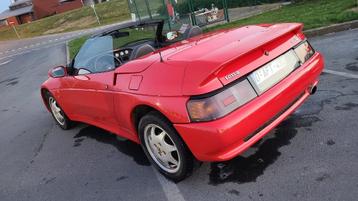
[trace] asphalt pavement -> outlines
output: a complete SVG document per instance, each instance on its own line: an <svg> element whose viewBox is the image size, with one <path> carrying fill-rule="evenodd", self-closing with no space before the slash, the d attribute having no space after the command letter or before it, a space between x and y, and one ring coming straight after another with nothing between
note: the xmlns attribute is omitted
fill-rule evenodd
<svg viewBox="0 0 358 201"><path fill-rule="evenodd" d="M130 21L124 21L122 22L116 23L108 25L87 29L76 31L64 33L55 34L39 36L34 38L28 38L16 40L8 41L0 41L0 58L10 58L15 56L20 55L36 50L42 49L45 47L51 47L56 46L60 44L66 43L68 41L81 36L88 35L96 34L102 32L107 29L116 26L129 22ZM0 63L1 65L1 60Z"/></svg>
<svg viewBox="0 0 358 201"><path fill-rule="evenodd" d="M31 50L0 56L0 201L34 200L39 201L65 201L148 200L188 201L247 200L297 201L308 200L334 200L344 201L357 200L358 194L358 121L358 29L310 39L313 46L324 54L326 63L326 71L322 75L318 90L303 106L262 141L243 155L224 163L204 163L187 179L179 183L172 183L157 173L149 163L140 147L128 141L121 141L109 133L98 128L81 124L69 131L63 131L56 125L42 103L39 89L40 85L47 77L48 70L52 67L66 63L65 43L41 44ZM12 42L0 47L2 52L20 47L18 43Z"/></svg>

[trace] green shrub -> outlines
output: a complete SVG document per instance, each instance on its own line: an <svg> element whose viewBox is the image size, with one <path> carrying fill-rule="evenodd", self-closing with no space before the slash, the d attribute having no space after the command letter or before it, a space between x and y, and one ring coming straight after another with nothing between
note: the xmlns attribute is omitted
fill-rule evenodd
<svg viewBox="0 0 358 201"><path fill-rule="evenodd" d="M283 2L288 0L227 0L228 4L228 8L233 8L246 6L250 6L263 4L268 3ZM198 10L204 8L208 8L209 10L212 6L212 4L213 4L220 9L224 8L223 7L223 0L193 0L194 8L194 10ZM189 5L187 0L183 2L176 5L175 4L175 8L176 12L180 13L181 15L184 14L190 13ZM167 15L167 7L162 5L158 10L158 13L162 15Z"/></svg>

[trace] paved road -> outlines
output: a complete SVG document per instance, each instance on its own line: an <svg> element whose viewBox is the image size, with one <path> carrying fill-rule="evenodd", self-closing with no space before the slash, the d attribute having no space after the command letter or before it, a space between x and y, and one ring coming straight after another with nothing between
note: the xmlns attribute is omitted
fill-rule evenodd
<svg viewBox="0 0 358 201"><path fill-rule="evenodd" d="M94 28L76 31L65 33L56 34L40 36L35 38L25 39L10 41L0 41L0 59L9 58L17 55L21 55L35 50L42 49L45 47L50 47L65 43L65 42L84 35L90 35L101 32L104 30L114 26L117 26L130 21L124 21L118 23L102 26ZM1 65L1 59L0 62Z"/></svg>
<svg viewBox="0 0 358 201"><path fill-rule="evenodd" d="M141 200L199 200L270 200L277 201L298 200L355 200L358 196L358 151L358 123L358 79L351 76L358 76L358 29L312 39L313 45L325 54L328 72L322 75L318 92L293 115L282 124L257 146L246 153L224 164L205 163L188 179L177 184L171 183L156 173L145 158L139 146L132 143L119 141L112 135L95 127L80 125L69 131L62 131L54 123L42 104L39 92L39 85L45 80L49 67L65 63L65 48L63 44L43 48L19 55L0 60L0 201L27 200L45 201L56 200Z"/></svg>

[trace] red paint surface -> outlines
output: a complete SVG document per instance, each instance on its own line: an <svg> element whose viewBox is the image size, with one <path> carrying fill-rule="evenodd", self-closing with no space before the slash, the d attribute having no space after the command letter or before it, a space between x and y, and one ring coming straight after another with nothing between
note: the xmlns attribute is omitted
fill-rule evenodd
<svg viewBox="0 0 358 201"><path fill-rule="evenodd" d="M307 88L318 83L319 76L323 69L323 58L318 52L308 61L279 83L261 95L223 118L213 121L202 123L191 123L186 106L190 96L204 94L217 90L249 73L285 52L300 42L295 35L301 35L302 24L281 24L279 25L251 26L242 28L211 33L193 38L188 41L183 41L161 50L164 62L160 62L160 56L156 53L150 54L137 60L126 63L115 71L81 76L68 76L61 78L50 78L41 86L53 94L70 119L83 122L97 126L139 143L137 132L133 120L133 112L136 107L144 105L159 111L173 123L178 132L197 159L205 161L221 161L231 159L244 151L264 136L282 121L304 102L309 95ZM249 140L245 142L245 138L264 125L266 126L256 135ZM141 76L140 84L133 89L133 76ZM237 71L241 73L233 79L227 80L223 77ZM269 51L269 56L264 55L264 51Z"/></svg>

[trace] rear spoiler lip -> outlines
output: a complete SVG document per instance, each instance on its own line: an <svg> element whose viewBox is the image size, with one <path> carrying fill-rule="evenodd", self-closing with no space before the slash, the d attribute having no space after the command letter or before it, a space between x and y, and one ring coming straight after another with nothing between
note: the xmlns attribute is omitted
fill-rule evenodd
<svg viewBox="0 0 358 201"><path fill-rule="evenodd" d="M242 54L235 57L234 57L226 62L220 65L222 66L216 70L213 74L216 76L224 69L226 65L238 59L239 58L244 56L260 48L262 48L262 46L266 45L273 41L278 39L279 38L293 31L298 32L302 31L303 29L303 24L301 23L294 23L297 25L293 27L285 32L284 32L276 37L271 39L272 40L265 41L264 43L260 44L257 46ZM294 24L293 22L292 24Z"/></svg>
<svg viewBox="0 0 358 201"><path fill-rule="evenodd" d="M276 40L288 34L293 32L296 34L302 32L303 28L303 24L301 23L289 23L296 26L293 26L289 29L281 33L275 37L260 44L241 54L236 56L229 60L221 64L219 68L217 70L212 73L212 78L215 77L220 81L223 86L224 86L230 83L227 83L222 81L221 76L218 75L225 69L226 65L227 66L233 62L237 61L238 59L247 55L251 53ZM245 75L240 75L235 79L229 82L233 82L237 79L241 79L240 78ZM301 40L305 40L307 39L303 39Z"/></svg>

